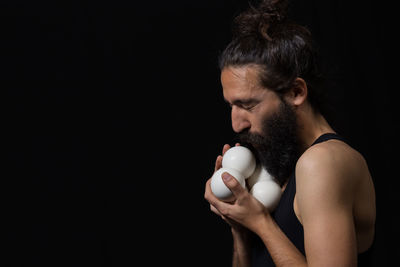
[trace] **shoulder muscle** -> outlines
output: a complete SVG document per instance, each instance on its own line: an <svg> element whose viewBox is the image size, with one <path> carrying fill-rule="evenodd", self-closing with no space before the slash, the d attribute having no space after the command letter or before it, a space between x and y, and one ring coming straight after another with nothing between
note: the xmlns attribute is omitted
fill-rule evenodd
<svg viewBox="0 0 400 267"><path fill-rule="evenodd" d="M354 186L357 181L357 174L360 170L361 158L357 152L346 145L339 142L325 142L318 145L313 146L306 151L299 160L296 167L296 173L297 197L303 200L319 201L322 205L324 202L335 201L330 204L336 204L347 205L353 203L352 199Z"/></svg>

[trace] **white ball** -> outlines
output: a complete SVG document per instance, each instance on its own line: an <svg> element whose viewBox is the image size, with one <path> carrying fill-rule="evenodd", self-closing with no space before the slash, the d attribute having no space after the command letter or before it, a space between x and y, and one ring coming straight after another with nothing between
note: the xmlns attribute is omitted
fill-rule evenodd
<svg viewBox="0 0 400 267"><path fill-rule="evenodd" d="M270 173L260 164L257 164L256 168L252 175L247 179L247 183L250 190L252 188L254 184L260 181L274 181L274 179Z"/></svg>
<svg viewBox="0 0 400 267"><path fill-rule="evenodd" d="M245 179L243 175L241 173L234 169L225 168L221 168L215 172L214 173L211 180L211 189L214 195L218 198L222 200L227 201L233 196L233 194L230 190L225 184L223 180L221 175L225 172L227 172L239 181L239 182L245 189Z"/></svg>
<svg viewBox="0 0 400 267"><path fill-rule="evenodd" d="M254 172L256 165L256 160L251 150L243 146L235 146L227 150L223 156L222 163L222 167L236 170L243 174L244 177L247 178Z"/></svg>
<svg viewBox="0 0 400 267"><path fill-rule="evenodd" d="M254 184L254 185L250 191L251 194L259 201L271 212L274 210L279 202L282 193L281 188L278 183L277 183L273 181L261 181L259 182Z"/></svg>

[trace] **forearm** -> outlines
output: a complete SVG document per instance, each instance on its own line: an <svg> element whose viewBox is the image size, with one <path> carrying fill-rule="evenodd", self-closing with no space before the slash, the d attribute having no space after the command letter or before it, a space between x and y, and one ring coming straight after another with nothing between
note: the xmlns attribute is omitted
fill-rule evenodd
<svg viewBox="0 0 400 267"><path fill-rule="evenodd" d="M232 267L249 267L251 264L251 243L249 234L250 234L247 230L245 231L239 231L232 228L233 246Z"/></svg>
<svg viewBox="0 0 400 267"><path fill-rule="evenodd" d="M307 266L306 258L288 238L285 234L276 223L272 217L268 215L264 220L263 225L257 233L267 248L272 259L276 265L278 267L297 266L295 267L303 266Z"/></svg>

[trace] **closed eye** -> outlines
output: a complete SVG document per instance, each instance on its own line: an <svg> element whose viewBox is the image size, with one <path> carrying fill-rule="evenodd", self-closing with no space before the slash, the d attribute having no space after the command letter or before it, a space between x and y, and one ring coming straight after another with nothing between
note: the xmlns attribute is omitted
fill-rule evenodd
<svg viewBox="0 0 400 267"><path fill-rule="evenodd" d="M250 111L255 108L255 106L258 104L246 104L248 105L243 105L240 107L246 110Z"/></svg>
<svg viewBox="0 0 400 267"><path fill-rule="evenodd" d="M232 102L228 102L230 101L225 100L230 106L231 107L234 105L242 109L244 109L250 111L254 108L256 107L259 102L258 100L254 99L246 99L244 100L235 100Z"/></svg>

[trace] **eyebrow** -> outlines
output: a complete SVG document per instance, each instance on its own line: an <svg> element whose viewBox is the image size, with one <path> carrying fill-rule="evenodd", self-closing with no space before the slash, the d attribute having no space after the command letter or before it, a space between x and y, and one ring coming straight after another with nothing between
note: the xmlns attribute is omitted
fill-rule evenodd
<svg viewBox="0 0 400 267"><path fill-rule="evenodd" d="M228 104L236 105L240 106L249 104L258 102L258 100L254 98L244 99L237 99L231 102L233 103L231 103L226 99L224 98L225 102L230 103Z"/></svg>

